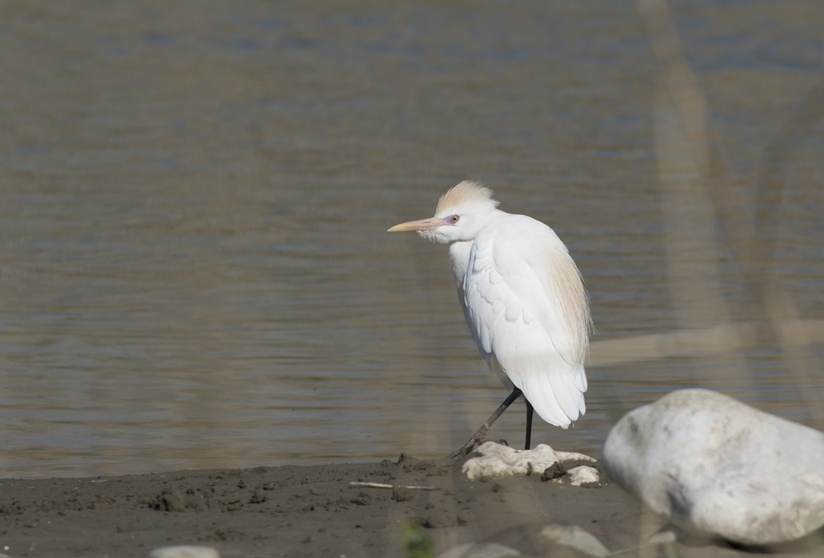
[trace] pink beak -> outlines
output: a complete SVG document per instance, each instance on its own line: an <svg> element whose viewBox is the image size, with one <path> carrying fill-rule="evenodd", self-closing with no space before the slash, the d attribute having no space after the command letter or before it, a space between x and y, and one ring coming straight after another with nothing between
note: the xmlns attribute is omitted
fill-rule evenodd
<svg viewBox="0 0 824 558"><path fill-rule="evenodd" d="M390 228L387 232L421 231L434 230L446 224L443 219L433 217L430 218L407 222L396 225Z"/></svg>

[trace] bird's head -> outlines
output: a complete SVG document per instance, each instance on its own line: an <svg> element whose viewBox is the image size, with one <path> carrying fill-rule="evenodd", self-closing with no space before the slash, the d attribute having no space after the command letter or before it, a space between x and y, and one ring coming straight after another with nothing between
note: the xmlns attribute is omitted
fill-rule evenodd
<svg viewBox="0 0 824 558"><path fill-rule="evenodd" d="M440 198L434 217L420 220L401 223L390 228L387 232L414 231L428 240L441 243L449 243L457 241L466 241L474 239L484 226L490 222L498 212L497 208L498 202L492 199L493 191L475 182L465 181L453 187Z"/></svg>

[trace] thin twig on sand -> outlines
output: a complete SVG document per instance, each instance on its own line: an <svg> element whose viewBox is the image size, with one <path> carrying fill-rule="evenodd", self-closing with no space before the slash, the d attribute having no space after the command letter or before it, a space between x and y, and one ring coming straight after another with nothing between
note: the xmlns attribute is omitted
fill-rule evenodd
<svg viewBox="0 0 824 558"><path fill-rule="evenodd" d="M395 485L382 483L353 481L349 483L349 487L364 487L386 489L392 489L396 487L412 490L437 490L440 488L433 486L425 486L403 485Z"/></svg>

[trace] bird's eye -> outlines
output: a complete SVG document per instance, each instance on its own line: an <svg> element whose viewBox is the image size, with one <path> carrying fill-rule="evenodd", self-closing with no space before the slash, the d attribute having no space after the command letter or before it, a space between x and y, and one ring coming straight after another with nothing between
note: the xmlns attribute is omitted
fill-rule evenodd
<svg viewBox="0 0 824 558"><path fill-rule="evenodd" d="M458 222L460 218L458 215L452 215L449 219L452 224L453 222L453 224Z"/></svg>

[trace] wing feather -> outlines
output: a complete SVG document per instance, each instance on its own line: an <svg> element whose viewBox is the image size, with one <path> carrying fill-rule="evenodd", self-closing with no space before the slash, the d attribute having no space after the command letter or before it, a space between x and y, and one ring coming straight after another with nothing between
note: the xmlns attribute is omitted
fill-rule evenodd
<svg viewBox="0 0 824 558"><path fill-rule="evenodd" d="M478 348L494 372L521 389L543 419L550 423L565 427L585 412L583 393L588 389L584 369L590 323L588 303L580 275L566 248L551 229L538 221L525 216L505 215L491 231L481 233L474 241L462 287L467 320Z"/></svg>

